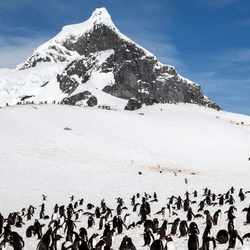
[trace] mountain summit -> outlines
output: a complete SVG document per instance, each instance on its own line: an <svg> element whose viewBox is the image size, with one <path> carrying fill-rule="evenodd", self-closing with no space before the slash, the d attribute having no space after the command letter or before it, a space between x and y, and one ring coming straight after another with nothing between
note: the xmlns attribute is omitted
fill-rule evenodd
<svg viewBox="0 0 250 250"><path fill-rule="evenodd" d="M41 82L37 89L28 93L22 93L21 98L25 95L29 97L28 101L58 101L62 103L73 105L80 104L86 104L90 106L101 105L115 106L115 103L122 103L123 108L130 110L139 109L143 104L150 105L154 103L175 102L194 103L220 110L221 108L202 93L199 85L179 75L173 66L161 64L154 55L131 40L119 32L119 31L113 23L109 14L105 8L100 8L95 10L89 19L82 23L63 27L62 31L53 38L41 46L22 64L18 65L17 69L20 71L26 71L32 68L35 70L45 65L50 65L55 68L55 65L65 65L62 71L62 67L54 71L55 76L45 81Z"/></svg>

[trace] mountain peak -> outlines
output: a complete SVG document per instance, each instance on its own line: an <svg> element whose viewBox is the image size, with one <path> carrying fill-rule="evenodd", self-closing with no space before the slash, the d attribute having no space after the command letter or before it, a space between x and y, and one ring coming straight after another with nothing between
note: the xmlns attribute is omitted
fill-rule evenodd
<svg viewBox="0 0 250 250"><path fill-rule="evenodd" d="M83 35L89 32L94 29L98 26L103 25L107 26L113 30L119 31L118 30L114 24L111 19L111 17L105 7L102 8L97 8L92 14L90 18L86 21L78 24L68 25L63 27L61 32L52 39L55 40L59 43L66 38L73 37L78 37Z"/></svg>

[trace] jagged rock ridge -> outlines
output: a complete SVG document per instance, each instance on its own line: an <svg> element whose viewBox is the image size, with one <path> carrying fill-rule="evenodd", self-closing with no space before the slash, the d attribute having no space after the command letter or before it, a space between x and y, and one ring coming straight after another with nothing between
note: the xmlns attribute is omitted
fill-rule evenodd
<svg viewBox="0 0 250 250"><path fill-rule="evenodd" d="M64 103L73 105L90 98L97 98L98 103L98 96L94 97L88 88L88 84L95 82L95 87L110 95L136 103L138 105L127 105L126 109L135 109L130 107L139 107L144 103L147 105L156 102L181 102L194 103L220 110L221 108L202 93L200 85L182 77L178 74L173 66L165 65L159 63L156 57L120 33L111 20L110 16L104 7L96 10L92 15L90 19L81 24L64 27L61 33L39 48L19 69L23 69L36 66L38 62L55 61L69 61L69 63L62 73L57 75L57 79L62 92L69 95L61 101ZM103 83L96 83L101 80ZM100 76L105 78L103 81Z"/></svg>

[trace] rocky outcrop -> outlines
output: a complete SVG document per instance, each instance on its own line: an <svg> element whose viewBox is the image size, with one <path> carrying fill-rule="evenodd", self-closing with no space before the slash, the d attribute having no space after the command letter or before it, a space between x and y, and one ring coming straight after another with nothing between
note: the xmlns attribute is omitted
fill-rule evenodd
<svg viewBox="0 0 250 250"><path fill-rule="evenodd" d="M141 104L152 105L153 103L172 102L177 102L194 103L220 110L221 108L202 93L200 85L193 82L180 76L173 66L164 65L159 62L156 57L120 33L112 22L110 17L106 10L103 8L95 11L89 20L82 24L64 27L61 33L43 46L25 63L23 67L32 67L36 66L38 62L52 61L56 62L68 61L70 62L63 72L57 75L57 79L60 89L64 93L69 95L62 100L63 103L73 105L83 100L88 100L90 106L96 105L98 96L90 98L88 87L82 87L89 83L104 81L97 86L102 86L100 90L106 93L116 97L128 100L127 109L132 110L137 109ZM112 74L112 80L105 82L104 74ZM82 26L87 29L82 31ZM72 55L77 56L74 60ZM100 87L95 86L96 89Z"/></svg>

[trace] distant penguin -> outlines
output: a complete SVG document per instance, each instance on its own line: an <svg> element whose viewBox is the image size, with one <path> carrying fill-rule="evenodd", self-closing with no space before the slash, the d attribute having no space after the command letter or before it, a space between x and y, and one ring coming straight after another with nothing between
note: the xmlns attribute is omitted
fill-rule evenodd
<svg viewBox="0 0 250 250"><path fill-rule="evenodd" d="M25 245L25 244L22 237L16 232L11 232L9 239L10 241L11 246L13 246L14 250L21 250Z"/></svg>
<svg viewBox="0 0 250 250"><path fill-rule="evenodd" d="M126 226L127 228L130 224L130 215L128 212L124 217L124 223Z"/></svg>
<svg viewBox="0 0 250 250"><path fill-rule="evenodd" d="M151 233L151 229L148 229L148 230L145 228L143 236L144 236L144 245L142 246L149 246L151 242L151 237L154 242L154 237L152 231Z"/></svg>
<svg viewBox="0 0 250 250"><path fill-rule="evenodd" d="M160 239L165 239L165 238L167 234L167 222L168 224L167 220L164 220L164 221L160 229L159 228Z"/></svg>
<svg viewBox="0 0 250 250"><path fill-rule="evenodd" d="M153 241L150 247L150 250L164 250L163 244L161 239L159 239L154 241Z"/></svg>
<svg viewBox="0 0 250 250"><path fill-rule="evenodd" d="M104 225L105 217L106 216L102 216L99 221L99 229L97 230L102 230Z"/></svg>
<svg viewBox="0 0 250 250"><path fill-rule="evenodd" d="M188 245L188 250L198 250L199 248L199 240L197 234L193 233L189 233L188 236L189 234Z"/></svg>
<svg viewBox="0 0 250 250"><path fill-rule="evenodd" d="M236 230L233 230L229 232L229 244L228 249L237 249L241 243L243 246L243 242L242 238L241 238Z"/></svg>
<svg viewBox="0 0 250 250"><path fill-rule="evenodd" d="M246 197L244 193L243 194L243 189L241 188L239 192L239 195L238 196L240 197L240 201L244 201Z"/></svg>
<svg viewBox="0 0 250 250"><path fill-rule="evenodd" d="M90 249L92 249L96 246L97 242L96 237L97 239L98 234L97 233L93 233L93 235L89 238L88 243L89 250Z"/></svg>
<svg viewBox="0 0 250 250"><path fill-rule="evenodd" d="M165 250L177 250L176 244L174 243L172 237L171 236L168 236L167 235L166 240Z"/></svg>
<svg viewBox="0 0 250 250"><path fill-rule="evenodd" d="M204 239L202 247L201 246L200 250L212 250L216 249L216 239L213 237L208 237L208 236Z"/></svg>
<svg viewBox="0 0 250 250"><path fill-rule="evenodd" d="M167 203L167 208L164 208L163 214L163 218L164 220L168 220L172 215L172 209L170 205L168 204Z"/></svg>
<svg viewBox="0 0 250 250"><path fill-rule="evenodd" d="M95 224L94 218L91 216L88 218L87 225L88 223L88 228L92 228Z"/></svg>
<svg viewBox="0 0 250 250"><path fill-rule="evenodd" d="M98 206L97 208L96 206L95 213L96 218L100 218L101 216L100 210Z"/></svg>
<svg viewBox="0 0 250 250"><path fill-rule="evenodd" d="M220 225L221 217L221 210L220 209L216 211L213 216L213 221L214 225Z"/></svg>
<svg viewBox="0 0 250 250"><path fill-rule="evenodd" d="M188 229L187 222L184 220L183 219L180 223L179 229L180 233L180 237L183 237L187 235Z"/></svg>
<svg viewBox="0 0 250 250"><path fill-rule="evenodd" d="M222 229L223 230L219 230L216 236L216 240L221 244L226 244L228 242L229 238L228 232L226 230Z"/></svg>
<svg viewBox="0 0 250 250"><path fill-rule="evenodd" d="M172 235L176 235L177 233L177 228L179 224L180 220L180 218L179 218L175 219L175 220L172 225L170 234Z"/></svg>

